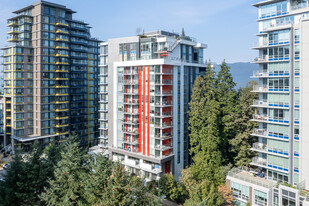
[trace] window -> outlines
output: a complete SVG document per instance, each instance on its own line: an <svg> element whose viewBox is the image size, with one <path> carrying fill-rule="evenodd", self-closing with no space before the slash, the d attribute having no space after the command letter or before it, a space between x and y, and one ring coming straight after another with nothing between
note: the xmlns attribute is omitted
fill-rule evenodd
<svg viewBox="0 0 309 206"><path fill-rule="evenodd" d="M267 193L262 192L257 190L254 191L255 195L255 204L259 205L260 206L267 206Z"/></svg>
<svg viewBox="0 0 309 206"><path fill-rule="evenodd" d="M261 15L260 17L264 18L266 17L270 17L276 15L281 15L286 13L287 11L287 1L283 1L283 2L276 3L263 6L261 6Z"/></svg>
<svg viewBox="0 0 309 206"><path fill-rule="evenodd" d="M248 199L249 201L249 188L250 187L246 186L233 182L231 182L231 189L236 197L239 198L240 198L247 201Z"/></svg>

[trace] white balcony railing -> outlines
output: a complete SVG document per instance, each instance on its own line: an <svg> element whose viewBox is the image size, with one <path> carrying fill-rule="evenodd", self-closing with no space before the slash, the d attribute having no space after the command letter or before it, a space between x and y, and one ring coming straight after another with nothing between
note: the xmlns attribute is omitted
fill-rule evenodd
<svg viewBox="0 0 309 206"><path fill-rule="evenodd" d="M254 114L253 116L253 120L264 121L268 121L268 116L266 115Z"/></svg>
<svg viewBox="0 0 309 206"><path fill-rule="evenodd" d="M257 57L253 60L256 62L264 62L268 60L268 55L262 55L264 56Z"/></svg>
<svg viewBox="0 0 309 206"><path fill-rule="evenodd" d="M259 92L268 91L268 86L266 85L261 85L263 86L258 85L254 85L253 90L255 92Z"/></svg>
<svg viewBox="0 0 309 206"><path fill-rule="evenodd" d="M306 8L308 4L306 3L308 2L304 2L302 3L301 3L294 5L291 6L291 10L301 9L302 8Z"/></svg>
<svg viewBox="0 0 309 206"><path fill-rule="evenodd" d="M259 157L254 157L252 163L254 164L266 166L267 164L267 160Z"/></svg>
<svg viewBox="0 0 309 206"><path fill-rule="evenodd" d="M254 128L253 130L253 134L257 135L261 135L266 136L268 135L268 133L266 129L262 129Z"/></svg>
<svg viewBox="0 0 309 206"><path fill-rule="evenodd" d="M267 145L262 143L254 143L252 147L252 149L258 150L261 151L267 151Z"/></svg>
<svg viewBox="0 0 309 206"><path fill-rule="evenodd" d="M253 100L253 105L258 106L268 106L268 101L266 100Z"/></svg>
<svg viewBox="0 0 309 206"><path fill-rule="evenodd" d="M268 76L268 73L265 71L254 71L253 73L253 77L257 77L258 78L259 77Z"/></svg>

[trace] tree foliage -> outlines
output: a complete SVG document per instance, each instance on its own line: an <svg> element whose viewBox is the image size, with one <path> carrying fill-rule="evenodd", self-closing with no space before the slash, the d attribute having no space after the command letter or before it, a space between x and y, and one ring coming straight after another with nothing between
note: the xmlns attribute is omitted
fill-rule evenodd
<svg viewBox="0 0 309 206"><path fill-rule="evenodd" d="M255 140L251 135L253 128L257 127L257 123L250 121L254 112L253 108L251 106L254 99L257 99L257 93L252 93L253 87L257 83L254 81L250 81L245 88L241 88L238 93L239 99L240 111L241 111L238 115L237 121L235 122L237 133L236 135L230 142L233 154L234 154L234 162L237 167L244 166L249 166L250 163L254 154L250 149Z"/></svg>
<svg viewBox="0 0 309 206"><path fill-rule="evenodd" d="M114 163L105 157L99 155L95 157L87 154L85 150L79 147L78 137L72 136L67 141L64 146L57 146L52 144L43 151L36 142L30 154L23 154L17 153L7 171L4 182L0 182L0 205L8 206L41 205L100 205L105 206L121 205L125 206L134 205L161 205L160 199L151 194L148 194L144 186L142 179L135 176L130 176L123 166L118 163Z"/></svg>
<svg viewBox="0 0 309 206"><path fill-rule="evenodd" d="M224 199L224 204L223 202L222 206L233 206L235 201L235 199L233 195L234 195L232 191L230 190L228 186L224 185L220 185L218 189L219 193L221 194L223 201Z"/></svg>
<svg viewBox="0 0 309 206"><path fill-rule="evenodd" d="M179 182L176 182L174 176L170 174L164 174L160 179L158 184L160 193L162 195L166 195L168 199L169 199L179 204L183 204L187 198L188 194L188 192L183 184Z"/></svg>
<svg viewBox="0 0 309 206"><path fill-rule="evenodd" d="M7 174L5 176L5 181L0 184L1 189L0 192L0 199L3 205L39 205L40 200L39 196L44 190L44 188L48 186L48 178L53 176L54 165L50 162L49 156L43 155L43 151L38 142L35 142L30 153L26 154L21 154L21 152L17 151L13 158L11 165L7 170ZM57 161L56 159L53 161Z"/></svg>

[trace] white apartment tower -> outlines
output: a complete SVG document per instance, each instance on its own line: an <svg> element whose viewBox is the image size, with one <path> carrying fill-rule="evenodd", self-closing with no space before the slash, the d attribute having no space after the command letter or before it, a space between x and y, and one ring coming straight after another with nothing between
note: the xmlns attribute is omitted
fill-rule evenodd
<svg viewBox="0 0 309 206"><path fill-rule="evenodd" d="M253 145L252 150L257 152L257 156L253 160L251 165L256 167L255 171L248 172L238 169L231 170L228 177L228 183L237 197L237 205L244 205L248 202L252 205L309 205L309 148L309 103L309 63L309 13L308 0L266 0L253 5L258 8L258 41L254 48L258 50L259 56L253 62L259 64L259 71L255 72L253 77L258 79L258 84L253 91L258 93L259 99L254 101L252 106L257 110L252 120L258 122L259 126L253 131L252 136L257 138L257 142Z"/></svg>
<svg viewBox="0 0 309 206"><path fill-rule="evenodd" d="M203 57L204 50L207 46L197 42L190 37L164 31L155 31L136 36L123 38L111 39L101 44L100 57L100 99L100 147L108 149L109 157L115 161L121 161L128 171L144 177L148 180L157 179L164 173L172 173L178 178L181 174L181 170L190 164L188 128L188 105L194 80L205 71L206 66Z"/></svg>

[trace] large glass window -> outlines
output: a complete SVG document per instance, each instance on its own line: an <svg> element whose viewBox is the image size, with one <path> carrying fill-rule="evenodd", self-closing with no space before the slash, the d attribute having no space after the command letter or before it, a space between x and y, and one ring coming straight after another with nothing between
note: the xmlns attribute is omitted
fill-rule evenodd
<svg viewBox="0 0 309 206"><path fill-rule="evenodd" d="M267 196L267 193L262 192L257 190L254 191L255 195L255 204L261 206L267 206L267 198L268 200Z"/></svg>
<svg viewBox="0 0 309 206"><path fill-rule="evenodd" d="M266 6L261 6L261 18L269 17L279 15L285 14L287 11L287 1L283 1L281 2L272 4L264 5Z"/></svg>
<svg viewBox="0 0 309 206"><path fill-rule="evenodd" d="M240 198L247 201L248 199L249 201L249 188L250 187L246 186L233 182L231 182L231 189L236 197L239 198Z"/></svg>
<svg viewBox="0 0 309 206"><path fill-rule="evenodd" d="M270 45L282 43L288 43L289 41L289 30L282 30L280 31L270 32L269 35L269 43Z"/></svg>

